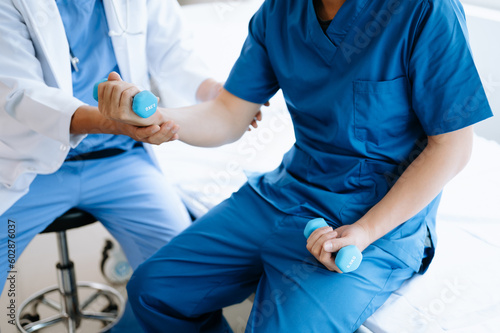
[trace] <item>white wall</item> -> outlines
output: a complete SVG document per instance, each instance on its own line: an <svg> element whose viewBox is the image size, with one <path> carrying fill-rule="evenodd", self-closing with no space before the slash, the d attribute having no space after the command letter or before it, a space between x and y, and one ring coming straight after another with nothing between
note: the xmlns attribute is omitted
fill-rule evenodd
<svg viewBox="0 0 500 333"><path fill-rule="evenodd" d="M477 125L476 126L476 132L482 136L500 141L500 1L496 0L464 0L464 7L467 17L467 23L469 30L471 48L472 48L476 64L480 74L491 106L496 116ZM472 5L468 3L489 3L492 5L487 7ZM499 8L499 10L491 9L492 8Z"/></svg>
<svg viewBox="0 0 500 333"><path fill-rule="evenodd" d="M469 5L473 5L482 7L490 9L499 9L500 11L500 1L496 0L462 0L461 2L464 4Z"/></svg>

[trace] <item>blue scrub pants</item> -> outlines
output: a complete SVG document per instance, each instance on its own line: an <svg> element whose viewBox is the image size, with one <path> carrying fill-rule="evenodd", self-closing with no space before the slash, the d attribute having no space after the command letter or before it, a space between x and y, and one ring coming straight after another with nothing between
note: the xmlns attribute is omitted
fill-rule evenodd
<svg viewBox="0 0 500 333"><path fill-rule="evenodd" d="M256 295L246 332L353 332L406 280L414 274L413 270L392 255L372 245L365 250L362 264L354 273L342 274L329 271L307 251L303 230L309 218L287 215L277 210L257 194L249 185L245 185L230 198L213 209L138 267L127 287L130 301L137 318L148 333L231 332L220 309L229 305L241 302L255 291Z"/></svg>
<svg viewBox="0 0 500 333"><path fill-rule="evenodd" d="M191 223L187 211L172 186L168 184L166 177L160 172L144 149L140 147L114 157L95 160L65 162L55 174L37 176L30 187L30 191L0 217L1 224L6 227L8 218L16 222L16 252L17 258L32 239L55 219L73 207L77 207L94 215L120 243L131 265L134 269ZM122 321L111 331L138 333L140 329L131 310L127 309ZM7 264L7 256L3 254L0 258L0 280L3 286L6 280ZM7 253L6 233L2 232L0 241L1 253ZM96 258L96 265L99 265L100 258Z"/></svg>

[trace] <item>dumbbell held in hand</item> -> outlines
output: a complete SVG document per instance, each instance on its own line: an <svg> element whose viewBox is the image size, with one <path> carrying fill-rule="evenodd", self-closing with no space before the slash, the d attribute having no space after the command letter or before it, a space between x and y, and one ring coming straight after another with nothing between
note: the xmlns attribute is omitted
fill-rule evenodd
<svg viewBox="0 0 500 333"><path fill-rule="evenodd" d="M362 259L362 255L358 248L354 245L349 245L340 249L337 254L335 258L335 263L340 270L344 273L351 272L357 269L361 263ZM317 229L322 227L329 226L323 218L317 218L309 221L306 226L304 230L304 236L308 239L311 234Z"/></svg>
<svg viewBox="0 0 500 333"><path fill-rule="evenodd" d="M132 106L133 111L140 117L144 118L148 118L156 112L157 108L157 104L158 100L156 96L152 93L150 91L144 90L134 96ZM99 84L107 81L107 79L103 79L94 85L93 94L94 99L98 102L98 86Z"/></svg>

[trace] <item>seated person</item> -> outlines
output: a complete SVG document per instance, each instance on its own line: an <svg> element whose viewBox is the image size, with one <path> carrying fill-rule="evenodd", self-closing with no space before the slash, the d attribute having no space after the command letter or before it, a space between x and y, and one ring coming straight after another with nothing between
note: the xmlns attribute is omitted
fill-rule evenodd
<svg viewBox="0 0 500 333"><path fill-rule="evenodd" d="M184 30L177 1L153 0L146 2L131 2L124 13L100 0L89 0L82 3L59 0L51 3L33 2L31 6L19 7L12 1L1 1L0 6L0 140L0 220L5 227L9 219L16 223L16 257L20 255L31 240L54 220L73 206L92 213L120 243L132 267L136 267L192 222L180 199L156 164L150 148L139 141L158 144L176 137L177 126L168 121L142 128L106 119L98 112L93 95L93 85L112 71L119 71L128 79L147 86L150 78L159 84L163 93L180 96L191 103L213 99L222 86L207 76L205 66L181 37ZM7 276L7 255L2 255L0 261L2 288ZM138 326L125 324L115 327L118 332L139 332ZM2 253L7 253L7 228L1 234ZM136 15L133 26L127 27L128 13ZM124 28L116 21L125 22ZM134 316L130 310L125 316Z"/></svg>
<svg viewBox="0 0 500 333"><path fill-rule="evenodd" d="M103 99L98 108L106 117L140 126L172 120L179 125L179 140L198 146L217 146L237 140L265 101L282 89L294 125L296 142L276 170L252 178L236 193L210 211L137 268L127 288L134 311L146 332L230 332L221 308L240 302L256 291L256 295L246 332L353 332L405 281L417 273L424 273L432 259L436 245L435 218L442 187L466 165L472 149L473 124L492 115L468 45L464 14L459 1L333 0L266 0L251 20L248 37L221 94L214 101L179 109L162 109L151 119L140 119L131 111L130 98L122 98L124 90L129 97L139 91L113 74L99 89ZM356 245L363 253L363 261L357 270L342 274L331 255L346 245ZM305 241L303 230L309 220L318 217L326 219L330 227L319 228Z"/></svg>

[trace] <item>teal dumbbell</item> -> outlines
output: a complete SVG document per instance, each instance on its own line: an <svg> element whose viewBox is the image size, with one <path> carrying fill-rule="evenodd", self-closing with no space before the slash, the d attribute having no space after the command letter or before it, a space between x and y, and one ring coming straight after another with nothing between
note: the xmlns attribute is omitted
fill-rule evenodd
<svg viewBox="0 0 500 333"><path fill-rule="evenodd" d="M134 96L132 106L133 111L139 116L143 118L148 118L156 112L157 108L157 103L158 99L154 94L149 91L144 90ZM107 79L103 79L94 85L93 94L94 99L98 102L98 86L99 84L107 81Z"/></svg>
<svg viewBox="0 0 500 333"><path fill-rule="evenodd" d="M348 246L341 248L336 255L335 262L338 268L344 273L352 272L358 268L361 263L362 259L362 255L358 248L354 245L348 245ZM322 227L329 226L323 218L317 218L309 221L306 226L304 230L304 236L308 239L311 234L317 229Z"/></svg>

